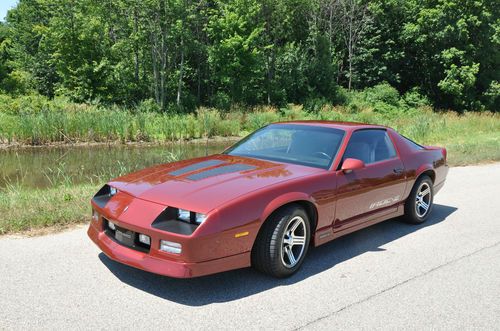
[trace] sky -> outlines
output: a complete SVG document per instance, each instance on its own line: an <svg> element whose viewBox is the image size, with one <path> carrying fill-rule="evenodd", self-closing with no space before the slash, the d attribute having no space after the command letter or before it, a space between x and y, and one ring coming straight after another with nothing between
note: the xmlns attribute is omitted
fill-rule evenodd
<svg viewBox="0 0 500 331"><path fill-rule="evenodd" d="M4 21L8 10L15 6L18 0L0 0L0 20L3 21Z"/></svg>

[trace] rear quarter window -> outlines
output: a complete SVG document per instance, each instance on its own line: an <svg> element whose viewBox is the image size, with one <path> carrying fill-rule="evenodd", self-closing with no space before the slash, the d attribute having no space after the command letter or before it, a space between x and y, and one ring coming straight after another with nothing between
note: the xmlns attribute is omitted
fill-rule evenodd
<svg viewBox="0 0 500 331"><path fill-rule="evenodd" d="M404 137L403 141L413 150L423 150L424 148L423 146L406 137L402 135L400 135L403 139Z"/></svg>

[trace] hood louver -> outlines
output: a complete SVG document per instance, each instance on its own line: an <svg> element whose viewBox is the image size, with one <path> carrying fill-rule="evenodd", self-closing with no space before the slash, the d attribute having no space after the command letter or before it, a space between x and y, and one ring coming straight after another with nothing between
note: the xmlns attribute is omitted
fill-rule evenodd
<svg viewBox="0 0 500 331"><path fill-rule="evenodd" d="M170 171L169 175L176 176L180 176L187 173L206 168L226 163L224 161L218 160L206 160L208 161L204 161L187 166L171 172Z"/></svg>
<svg viewBox="0 0 500 331"><path fill-rule="evenodd" d="M231 165L223 166L211 169L190 175L185 178L195 181L208 178L214 176L230 173L256 169L256 167L254 166L242 164L233 164Z"/></svg>

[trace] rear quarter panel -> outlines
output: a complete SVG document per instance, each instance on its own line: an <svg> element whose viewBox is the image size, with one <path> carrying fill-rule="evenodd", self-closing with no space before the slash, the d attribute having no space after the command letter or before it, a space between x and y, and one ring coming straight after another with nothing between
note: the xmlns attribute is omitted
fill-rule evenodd
<svg viewBox="0 0 500 331"><path fill-rule="evenodd" d="M432 172L433 174L434 187L438 190L442 187L446 178L449 169L445 158L440 147L426 147L423 149L413 149L407 141L393 130L389 129L392 138L395 143L398 150L405 169L405 174L407 179L407 183L404 195L404 199L407 198L417 178L423 173L427 171Z"/></svg>

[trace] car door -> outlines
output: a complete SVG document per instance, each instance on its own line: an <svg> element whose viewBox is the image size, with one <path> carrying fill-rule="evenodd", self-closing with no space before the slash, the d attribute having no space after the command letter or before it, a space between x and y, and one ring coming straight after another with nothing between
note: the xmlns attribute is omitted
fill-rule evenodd
<svg viewBox="0 0 500 331"><path fill-rule="evenodd" d="M354 170L349 173L345 173L340 170L337 171L337 204L334 227L334 231L341 231L396 211L405 189L405 177L403 164L386 129L362 129L353 132L347 146L342 159L353 158L361 160L365 163L365 168Z"/></svg>

